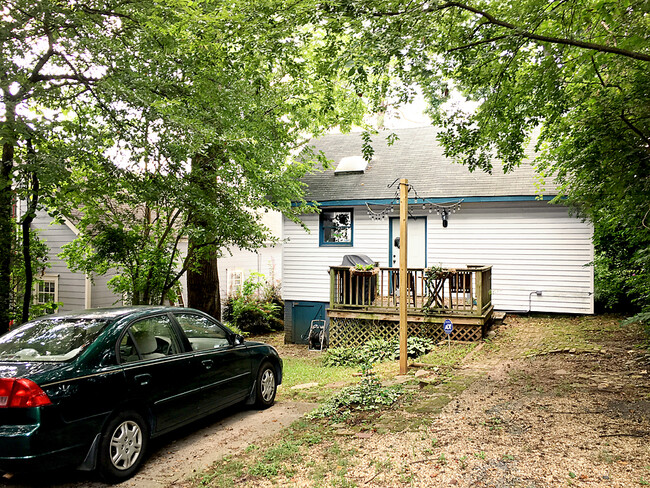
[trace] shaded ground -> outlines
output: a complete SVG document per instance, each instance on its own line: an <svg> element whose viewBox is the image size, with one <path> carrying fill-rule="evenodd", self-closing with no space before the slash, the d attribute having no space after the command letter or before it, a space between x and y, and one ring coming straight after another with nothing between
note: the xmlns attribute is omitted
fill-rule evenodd
<svg viewBox="0 0 650 488"><path fill-rule="evenodd" d="M314 408L313 404L293 402L279 402L267 410L254 410L230 409L184 428L153 442L150 446L151 450L150 455L141 469L132 479L118 485L127 488L153 488L172 486L207 468L215 461L224 457L244 450L248 445L278 433L304 414ZM98 488L108 486L98 480L94 474L67 470L59 472L48 472L32 474L24 473L18 474L9 479L0 478L0 487L47 487L51 486L75 488L87 487Z"/></svg>
<svg viewBox="0 0 650 488"><path fill-rule="evenodd" d="M316 486L441 487L547 488L565 486L604 487L630 487L650 485L650 390L648 357L645 350L636 346L642 340L637 329L619 327L617 317L571 317L525 318L509 317L492 341L468 355L461 367L451 371L421 372L419 378L401 378L409 392L398 405L377 415L365 414L343 424L307 421L241 456L215 465L215 469L201 476L203 486Z"/></svg>

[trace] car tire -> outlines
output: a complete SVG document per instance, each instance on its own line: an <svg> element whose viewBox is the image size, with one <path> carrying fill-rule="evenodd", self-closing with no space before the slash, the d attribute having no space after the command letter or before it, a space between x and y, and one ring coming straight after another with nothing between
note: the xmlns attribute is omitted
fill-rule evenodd
<svg viewBox="0 0 650 488"><path fill-rule="evenodd" d="M143 460L149 440L149 430L147 422L140 414L134 411L125 411L112 418L108 423L103 431L99 447L97 465L100 476L108 482L113 483L125 480L133 476L140 466Z"/></svg>
<svg viewBox="0 0 650 488"><path fill-rule="evenodd" d="M264 409L270 407L274 402L277 390L277 374L273 365L268 362L264 362L261 366L258 372L256 384L256 396L255 407Z"/></svg>

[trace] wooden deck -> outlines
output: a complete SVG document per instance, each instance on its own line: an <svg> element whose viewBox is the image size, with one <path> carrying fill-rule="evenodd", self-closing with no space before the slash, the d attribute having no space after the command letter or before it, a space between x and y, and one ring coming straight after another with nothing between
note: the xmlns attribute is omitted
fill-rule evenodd
<svg viewBox="0 0 650 488"><path fill-rule="evenodd" d="M491 299L491 266L471 266L466 268L436 270L417 268L408 268L408 300L407 305L409 336L429 337L435 340L446 338L441 326L446 319L451 319L455 329L451 335L451 340L481 340L493 311ZM360 271L347 267L330 267L330 306L327 312L330 319L330 345L334 347L360 344L373 337L392 339L399 333L399 268L376 268L372 271Z"/></svg>

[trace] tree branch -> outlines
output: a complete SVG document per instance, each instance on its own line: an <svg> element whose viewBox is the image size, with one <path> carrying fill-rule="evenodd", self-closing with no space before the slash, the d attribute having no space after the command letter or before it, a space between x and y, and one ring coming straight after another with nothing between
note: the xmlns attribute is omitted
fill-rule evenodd
<svg viewBox="0 0 650 488"><path fill-rule="evenodd" d="M567 45L595 51L621 55L630 58L643 61L650 62L650 55L634 51L631 51L615 47L577 40L537 34L520 30L520 28L511 23L500 20L486 12L465 4L458 2L448 2L444 4L433 6L423 10L423 12L434 12L454 8L458 8L473 13L482 17L492 24L514 31L516 36L526 38L532 40L554 44Z"/></svg>
<svg viewBox="0 0 650 488"><path fill-rule="evenodd" d="M458 51L475 47L497 41L505 39L511 37L510 35L504 35L491 38L487 39L456 47L447 50L446 52L451 52Z"/></svg>
<svg viewBox="0 0 650 488"><path fill-rule="evenodd" d="M629 129L642 139L646 146L646 149L650 148L650 138L649 138L629 120L625 114L623 109L619 115L620 119L624 122Z"/></svg>
<svg viewBox="0 0 650 488"><path fill-rule="evenodd" d="M631 131L635 133L646 145L646 151L650 146L650 138L645 135L641 130L633 124L631 120L629 120L625 114L625 109L623 108L620 113L619 117ZM592 65L599 80L602 86L606 88L610 87L617 88L621 93L623 90L619 85L613 85L606 83L601 74L594 60L593 56L591 56Z"/></svg>
<svg viewBox="0 0 650 488"><path fill-rule="evenodd" d="M558 37L542 35L522 30L514 24L499 19L487 12L463 3L454 1L439 4L435 4L427 8L420 10L416 7L399 11L375 12L366 12L373 17L392 17L422 12L423 13L433 13L456 8L473 13L485 19L491 24L513 31L512 37L521 37L535 41L547 43L571 46L594 51L620 55L629 58L646 62L650 62L650 55L640 52L623 49L613 46L609 46L590 42Z"/></svg>

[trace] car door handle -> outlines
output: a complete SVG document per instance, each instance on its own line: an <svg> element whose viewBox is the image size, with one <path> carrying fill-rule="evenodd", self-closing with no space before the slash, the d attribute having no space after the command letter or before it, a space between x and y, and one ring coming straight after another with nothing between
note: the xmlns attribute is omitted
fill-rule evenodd
<svg viewBox="0 0 650 488"><path fill-rule="evenodd" d="M141 386L146 386L150 383L151 379L151 375L149 374L139 374L141 375L136 375L134 378L135 382Z"/></svg>
<svg viewBox="0 0 650 488"><path fill-rule="evenodd" d="M207 359L201 361L202 365L208 370L212 368L214 363L213 360L209 359Z"/></svg>

